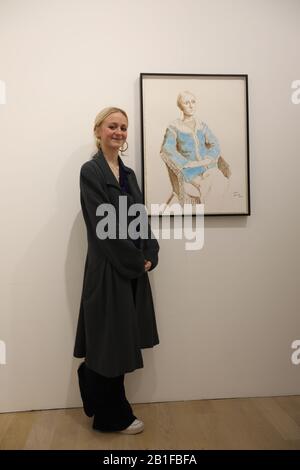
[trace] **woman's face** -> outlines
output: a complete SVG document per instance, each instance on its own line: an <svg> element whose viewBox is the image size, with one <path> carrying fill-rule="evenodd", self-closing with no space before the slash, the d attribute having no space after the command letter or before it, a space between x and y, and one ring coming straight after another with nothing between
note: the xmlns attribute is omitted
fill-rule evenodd
<svg viewBox="0 0 300 470"><path fill-rule="evenodd" d="M101 147L109 149L119 149L126 142L127 136L127 132L128 122L126 118L123 114L119 112L115 112L110 114L101 124L101 125L96 128L95 133L96 137L100 138L101 142Z"/></svg>
<svg viewBox="0 0 300 470"><path fill-rule="evenodd" d="M183 112L185 116L191 116L194 114L196 107L196 101L194 96L193 95L185 94L181 96L180 103L180 107Z"/></svg>

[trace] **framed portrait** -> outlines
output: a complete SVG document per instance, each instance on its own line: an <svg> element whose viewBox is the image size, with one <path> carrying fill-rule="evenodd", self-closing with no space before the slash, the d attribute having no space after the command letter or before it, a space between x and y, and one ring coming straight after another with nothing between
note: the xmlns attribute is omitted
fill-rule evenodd
<svg viewBox="0 0 300 470"><path fill-rule="evenodd" d="M248 75L200 75L140 73L141 107L142 169L144 200L149 215L156 214L159 206L159 215L172 215L172 206L182 208L182 215L188 206L194 215L198 204L204 204L204 215L250 215L249 135L248 112Z"/></svg>

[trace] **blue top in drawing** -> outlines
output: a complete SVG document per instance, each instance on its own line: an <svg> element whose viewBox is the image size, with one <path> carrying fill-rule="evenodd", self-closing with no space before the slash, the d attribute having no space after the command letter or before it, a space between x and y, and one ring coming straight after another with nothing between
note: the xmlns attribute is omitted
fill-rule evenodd
<svg viewBox="0 0 300 470"><path fill-rule="evenodd" d="M187 183L197 176L204 173L208 169L216 167L218 158L220 155L220 148L218 140L204 122L195 121L194 131L181 120L177 119L168 126L165 135L161 150L164 158L169 158L178 169L180 169ZM191 168L183 168L186 164L193 161L199 161L199 166ZM214 160L206 167L201 165L201 160L208 157Z"/></svg>

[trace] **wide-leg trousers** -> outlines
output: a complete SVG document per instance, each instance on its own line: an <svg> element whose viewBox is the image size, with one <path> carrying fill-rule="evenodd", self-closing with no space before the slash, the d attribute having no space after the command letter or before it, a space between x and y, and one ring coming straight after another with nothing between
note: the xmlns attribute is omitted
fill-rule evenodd
<svg viewBox="0 0 300 470"><path fill-rule="evenodd" d="M99 374L88 368L84 362L78 367L78 377L81 396L85 413L90 417L94 416L93 424L93 428L100 431L118 431L127 428L136 418L133 413L130 405L126 397L124 385L124 374L116 377L106 377Z"/></svg>

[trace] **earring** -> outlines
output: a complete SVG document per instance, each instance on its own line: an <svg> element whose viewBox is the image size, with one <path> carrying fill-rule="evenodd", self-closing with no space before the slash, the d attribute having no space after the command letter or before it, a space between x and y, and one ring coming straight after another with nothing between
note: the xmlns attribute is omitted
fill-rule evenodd
<svg viewBox="0 0 300 470"><path fill-rule="evenodd" d="M121 153L125 152L128 148L128 144L126 140L125 145L126 147L125 148L121 147L119 149Z"/></svg>
<svg viewBox="0 0 300 470"><path fill-rule="evenodd" d="M100 138L95 136L96 145L98 149L101 149L101 139Z"/></svg>

